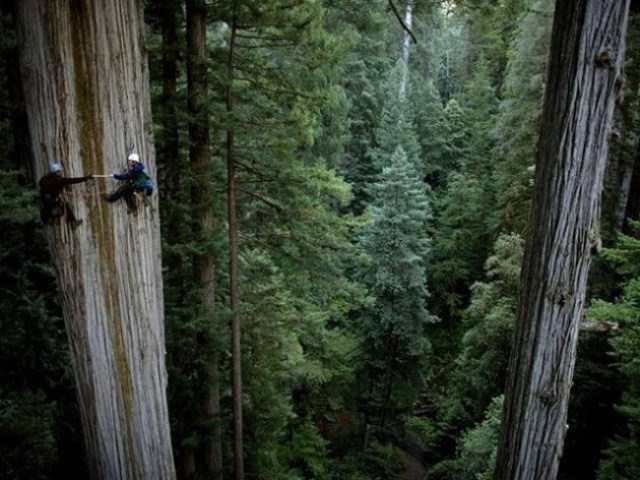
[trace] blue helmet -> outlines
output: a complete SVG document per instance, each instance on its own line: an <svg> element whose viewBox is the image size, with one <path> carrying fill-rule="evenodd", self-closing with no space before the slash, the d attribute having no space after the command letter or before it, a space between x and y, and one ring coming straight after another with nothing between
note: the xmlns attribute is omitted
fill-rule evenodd
<svg viewBox="0 0 640 480"><path fill-rule="evenodd" d="M60 172L62 169L61 165L58 163L54 163L50 165L49 169L49 173L53 173Z"/></svg>

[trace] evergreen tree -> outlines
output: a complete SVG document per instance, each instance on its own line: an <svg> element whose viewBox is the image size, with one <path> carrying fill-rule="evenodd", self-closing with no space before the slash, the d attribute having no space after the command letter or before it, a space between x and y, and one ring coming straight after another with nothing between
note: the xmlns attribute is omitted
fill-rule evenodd
<svg viewBox="0 0 640 480"><path fill-rule="evenodd" d="M448 165L443 169L451 169L448 175L448 185L439 202L437 229L434 241L432 264L434 292L440 306L439 314L456 317L456 310L466 305L470 285L481 277L484 263L492 240L488 226L488 220L493 207L493 200L489 182L492 165L492 140L490 136L497 104L489 79L487 63L479 59L477 70L464 93L460 95L460 107L452 99L445 111L446 128L442 130L449 139L444 145L445 158L449 157Z"/></svg>
<svg viewBox="0 0 640 480"><path fill-rule="evenodd" d="M383 87L383 80L398 57L392 60L388 52L389 34L388 19L384 14L384 2L377 0L372 2L350 2L348 11L343 13L340 17L348 16L348 22L343 21L343 32L346 27L352 32L354 45L351 49L343 70L341 83L344 87L350 106L348 113L349 123L349 138L340 168L340 172L353 187L354 197L350 210L360 215L372 201L369 186L375 182L380 171L373 154L377 145L376 135L381 117L385 98L388 93Z"/></svg>
<svg viewBox="0 0 640 480"><path fill-rule="evenodd" d="M471 129L470 135L471 151L463 167L464 173L481 181L484 190L489 190L489 176L493 168L494 142L492 132L495 127L496 116L498 111L498 100L495 94L495 88L492 84L488 62L481 56L476 62L473 75L463 93L459 96L460 104L466 113L466 117ZM483 203L488 203L489 199Z"/></svg>
<svg viewBox="0 0 640 480"><path fill-rule="evenodd" d="M82 453L81 428L71 371L69 349L60 305L55 290L55 277L46 248L46 239L39 221L39 201L33 184L28 149L29 138L26 127L19 71L16 31L6 2L0 4L0 113L0 261L0 332L0 445L0 472L9 479L85 478L88 474Z"/></svg>
<svg viewBox="0 0 640 480"><path fill-rule="evenodd" d="M467 112L463 109L458 101L454 98L446 104L438 129L440 143L441 161L439 168L447 175L455 171L459 171L463 165L467 163L471 150L471 133L470 124L467 118Z"/></svg>
<svg viewBox="0 0 640 480"><path fill-rule="evenodd" d="M472 63L477 63L480 58L487 62L491 83L496 89L496 93L501 93L507 66L509 49L521 15L529 5L530 0L511 0L504 2L496 2L484 0L473 0L469 2L461 2L457 5L469 31L469 41L471 52Z"/></svg>
<svg viewBox="0 0 640 480"><path fill-rule="evenodd" d="M463 317L463 325L465 332L462 341L462 350L455 362L453 377L454 394L446 401L451 405L458 404L462 411L451 410L448 415L454 414L456 419L447 421L462 421L461 427L479 421L492 398L502 393L507 369L507 361L510 350L520 279L520 267L523 255L523 241L518 235L513 234L500 236L494 246L493 253L488 259L485 265L487 280L473 284L471 302Z"/></svg>
<svg viewBox="0 0 640 480"><path fill-rule="evenodd" d="M401 146L408 160L419 169L421 165L421 155L420 146L417 140L412 115L406 96L400 96L397 92L398 86L402 80L403 72L407 68L400 59L389 73L386 80L382 86L384 92L386 92L381 117L376 132L376 147L372 155L375 162L375 166L378 173L386 166L398 147Z"/></svg>
<svg viewBox="0 0 640 480"><path fill-rule="evenodd" d="M412 106L412 114L414 119L416 136L420 145L422 161L421 169L425 180L436 193L446 185L446 173L443 169L443 152L442 133L441 129L444 123L444 108L439 94L432 81L424 81L417 75L411 75L412 80L409 91L409 102Z"/></svg>
<svg viewBox="0 0 640 480"><path fill-rule="evenodd" d="M546 90L536 157L535 194L533 198L523 264L521 289L510 364L505 393L505 406L494 478L552 479L557 477L566 431L567 414L580 326L583 314L592 251L598 243L600 200L616 97L619 93L629 2L602 3L597 1L558 3L554 17L547 82L554 87ZM610 68L604 70L588 57L601 51L603 44L613 52L607 59ZM573 62L563 61L575 51L591 52ZM596 27L601 35L590 34Z"/></svg>
<svg viewBox="0 0 640 480"><path fill-rule="evenodd" d="M434 237L433 252L430 260L434 297L438 314L448 318L457 318L460 309L467 305L470 285L482 276L482 266L486 257L486 247L490 242L486 224L487 212L485 193L482 182L470 175L466 176L461 173L451 173L448 189L440 203L442 210L439 215L437 231Z"/></svg>
<svg viewBox="0 0 640 480"><path fill-rule="evenodd" d="M451 99L462 91L470 73L473 58L470 51L469 32L462 17L456 14L456 8L449 2L443 2L443 28L441 32L442 46L440 68L440 73L437 81L438 89L441 93L444 104L448 104Z"/></svg>
<svg viewBox="0 0 640 480"><path fill-rule="evenodd" d="M426 443L430 453L440 460L437 471L446 470L454 462L456 471L465 469L455 457L459 452L455 444L460 444L462 432L481 421L492 399L503 393L519 288L520 269L523 253L523 241L518 235L501 235L495 243L492 254L487 260L485 266L485 280L474 283L471 288L471 298L469 307L460 313L462 321L459 329L446 329L434 336L434 353L443 359L438 362L439 382L440 388L430 392L425 404L429 411L433 411Z"/></svg>
<svg viewBox="0 0 640 480"><path fill-rule="evenodd" d="M478 422L460 437L456 458L440 462L429 470L429 479L438 480L491 480L496 459L498 438L501 420L504 397L500 394L492 400L485 413L483 420Z"/></svg>
<svg viewBox="0 0 640 480"><path fill-rule="evenodd" d="M374 300L373 306L362 315L360 327L363 337L364 370L362 378L368 385L363 385L366 395L367 414L370 420L383 429L394 423L400 414L410 412L423 386L423 372L429 345L426 335L427 324L433 320L424 306L427 297L425 259L428 251L426 233L430 213L429 200L415 167L408 159L402 147L398 147L393 155L389 166L384 169L376 191L376 204L372 211L373 223L371 230L362 240L362 246L371 259L371 263L362 271L362 278Z"/></svg>
<svg viewBox="0 0 640 480"><path fill-rule="evenodd" d="M494 222L496 231L507 233L514 232L522 233L527 222L530 204L535 148L538 135L544 90L553 13L553 2L549 0L534 0L522 20L512 46L500 110L495 130L498 152L494 174L494 187L497 197L497 205Z"/></svg>
<svg viewBox="0 0 640 480"><path fill-rule="evenodd" d="M603 257L615 265L624 285L623 293L617 300L610 302L602 300L594 301L588 312L588 318L608 325L615 324L620 328L611 341L614 351L617 367L622 377L623 392L618 408L622 423L621 428L610 440L598 469L598 480L610 480L622 478L637 478L640 474L640 381L640 369L638 365L637 354L640 343L640 271L639 257L640 245L637 222L631 222L635 230L633 236L620 234L617 244L614 248L606 249L602 252Z"/></svg>
<svg viewBox="0 0 640 480"><path fill-rule="evenodd" d="M336 353L332 362L326 362L333 349L322 338L336 338L336 345L341 345L343 316L349 309L347 298L358 300L357 289L344 277L345 258L350 255L349 222L336 215L351 199L350 189L326 163L333 162L342 145L327 138L331 131L324 129L322 105L330 98L338 111L343 107L341 92L331 85L339 60L343 58L344 44L325 29L323 3L310 0L302 2L250 2L241 4L230 2L217 12L221 20L237 26L235 44L227 33L213 51L213 72L221 65L234 71L226 78L214 77L215 109L226 108L214 122L216 130L226 134L216 142L234 164L226 179L234 178L237 207L237 299L230 313L242 316L242 345L244 441L247 472L269 478L283 476L290 468L291 433L305 428L305 422L315 418L316 408L328 416L344 404L328 405L320 393L334 380L338 385L350 375L345 352ZM229 299L231 277L222 277L222 294ZM310 400L296 402L294 411L294 396ZM305 430L305 438L310 439L311 430Z"/></svg>

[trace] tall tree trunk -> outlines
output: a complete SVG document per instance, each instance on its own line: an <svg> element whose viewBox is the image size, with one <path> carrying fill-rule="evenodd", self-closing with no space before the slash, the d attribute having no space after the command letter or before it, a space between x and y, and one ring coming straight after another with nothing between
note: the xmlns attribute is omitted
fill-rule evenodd
<svg viewBox="0 0 640 480"><path fill-rule="evenodd" d="M203 336L209 340L216 332L214 311L215 307L215 266L214 255L210 248L214 225L214 218L212 200L214 195L213 188L209 126L206 32L207 26L207 8L205 0L186 0L187 26L187 50L188 108L190 116L189 128L190 146L190 158L193 175L197 180L192 187L192 201L196 238L201 250L194 258L196 281L202 288L202 310L211 323L209 330L212 334ZM212 434L212 440L205 446L203 454L205 467L213 478L218 479L222 478L222 460L221 433L219 422L215 421ZM210 394L202 410L216 421L220 413L219 379L217 355L214 355L213 364L208 369L210 386ZM209 342L204 348L215 351L215 346Z"/></svg>
<svg viewBox="0 0 640 480"><path fill-rule="evenodd" d="M243 415L242 397L241 338L241 325L238 310L239 304L238 281L238 242L237 205L237 196L235 166L235 154L234 133L231 125L227 131L228 218L229 228L229 270L230 292L230 307L232 318L232 380L234 427L234 454L235 476L236 480L244 480ZM237 29L237 3L234 1L228 62L227 114L231 117L234 107L234 66Z"/></svg>
<svg viewBox="0 0 640 480"><path fill-rule="evenodd" d="M406 86L408 81L409 65L409 61L411 38L409 31L405 30L403 34L402 57L404 68L399 89L399 95L400 99L404 98L406 90ZM409 1L406 5L404 23L406 29L410 30L412 27L412 18L413 2Z"/></svg>
<svg viewBox="0 0 640 480"><path fill-rule="evenodd" d="M163 142L158 147L158 163L166 169L165 178L165 194L173 200L178 200L180 189L180 174L183 170L179 145L180 137L177 104L178 60L179 52L178 29L179 18L177 13L182 3L178 0L170 0L158 4L158 20L161 24L162 44L162 95L161 99L163 114L160 122L163 130L162 138Z"/></svg>
<svg viewBox="0 0 640 480"><path fill-rule="evenodd" d="M93 479L175 479L165 389L163 306L159 225L156 196L138 215L126 215L124 205L104 203L97 194L101 179L89 185L85 196L77 186L68 200L85 224L71 231L63 223L48 227L47 237L56 273L71 350L90 473ZM22 72L36 174L41 176L51 162L62 162L68 175L110 173L121 167L129 146L133 145L155 176L147 66L144 45L144 27L141 1L130 0L49 2L21 0L17 2Z"/></svg>
<svg viewBox="0 0 640 480"><path fill-rule="evenodd" d="M556 478L566 430L567 409L576 353L577 337L583 313L591 248L599 238L598 226L602 185L615 100L620 80L629 1L579 0L559 0L556 5L551 47L550 63L536 163L535 189L523 269L517 322L505 400L505 411L500 438L498 459L494 478L498 480L550 480Z"/></svg>

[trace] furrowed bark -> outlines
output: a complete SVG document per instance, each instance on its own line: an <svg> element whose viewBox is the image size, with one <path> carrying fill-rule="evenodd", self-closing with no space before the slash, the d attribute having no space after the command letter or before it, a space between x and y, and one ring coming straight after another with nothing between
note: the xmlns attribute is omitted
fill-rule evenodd
<svg viewBox="0 0 640 480"><path fill-rule="evenodd" d="M616 95L619 86L624 50L624 41L629 2L597 0L558 0L552 36L549 73L536 161L535 189L523 269L517 322L505 400L505 407L495 476L496 480L547 480L556 479L564 442L569 395L575 360L578 334L583 313L591 249L599 239L600 196Z"/></svg>
<svg viewBox="0 0 640 480"><path fill-rule="evenodd" d="M127 215L125 204L107 204L98 194L115 186L109 178L71 187L66 199L85 223L73 231L62 222L47 228L48 241L57 277L70 344L90 473L93 479L175 479L165 391L167 381L164 360L163 302L158 211L156 197L137 215ZM74 0L67 2L21 0L16 4L21 48L21 68L37 179L51 162L61 162L68 176L111 173L122 168L129 149L134 147L155 178L154 149L151 136L151 118L141 1L121 0Z"/></svg>

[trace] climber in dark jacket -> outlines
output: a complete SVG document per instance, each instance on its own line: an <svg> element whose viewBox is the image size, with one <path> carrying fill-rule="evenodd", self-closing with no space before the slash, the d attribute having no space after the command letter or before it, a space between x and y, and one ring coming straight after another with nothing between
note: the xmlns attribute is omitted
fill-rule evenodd
<svg viewBox="0 0 640 480"><path fill-rule="evenodd" d="M133 213L137 211L137 204L135 194L139 193L149 197L153 192L154 185L148 173L146 168L140 161L138 153L131 153L127 160L127 167L123 172L113 175L114 179L124 182L116 191L110 194L105 194L104 197L108 202L114 202L123 197L128 207L128 213Z"/></svg>
<svg viewBox="0 0 640 480"><path fill-rule="evenodd" d="M67 177L63 176L61 164L57 163L52 163L49 168L49 172L39 180L40 196L42 205L41 212L41 220L44 225L51 224L54 217L66 216L67 223L73 228L78 227L83 221L76 218L70 206L62 199L60 195L65 188L70 185L85 182L93 178L93 176L89 175L81 177Z"/></svg>

